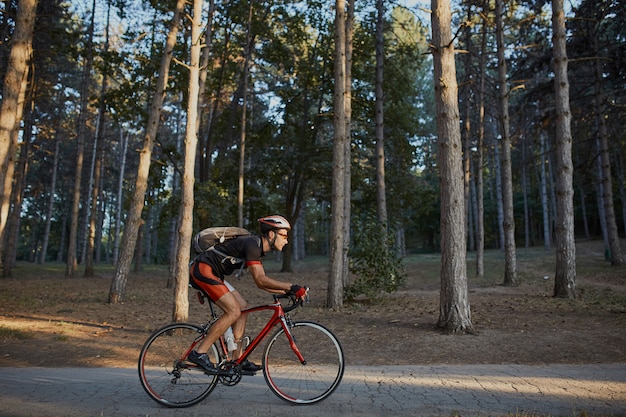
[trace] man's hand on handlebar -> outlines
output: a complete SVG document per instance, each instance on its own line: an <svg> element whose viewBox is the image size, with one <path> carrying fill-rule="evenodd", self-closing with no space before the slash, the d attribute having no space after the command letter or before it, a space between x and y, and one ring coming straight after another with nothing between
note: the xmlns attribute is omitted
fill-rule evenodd
<svg viewBox="0 0 626 417"><path fill-rule="evenodd" d="M306 297L308 293L309 287L305 286L301 286L294 284L294 286L293 284L288 292L288 294L290 293L294 295L298 300L304 300Z"/></svg>

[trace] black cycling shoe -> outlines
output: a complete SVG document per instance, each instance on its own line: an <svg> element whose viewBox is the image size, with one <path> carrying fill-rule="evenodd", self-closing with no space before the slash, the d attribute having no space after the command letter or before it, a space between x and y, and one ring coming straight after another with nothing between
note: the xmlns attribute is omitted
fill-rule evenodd
<svg viewBox="0 0 626 417"><path fill-rule="evenodd" d="M262 366L255 364L248 360L246 360L241 363L241 370L245 372L251 372L253 373L258 371L262 369Z"/></svg>
<svg viewBox="0 0 626 417"><path fill-rule="evenodd" d="M207 354L205 353L200 354L193 349L189 354L187 358L189 361L197 365L203 369L206 373L216 375L226 372L216 368L213 364L209 359Z"/></svg>

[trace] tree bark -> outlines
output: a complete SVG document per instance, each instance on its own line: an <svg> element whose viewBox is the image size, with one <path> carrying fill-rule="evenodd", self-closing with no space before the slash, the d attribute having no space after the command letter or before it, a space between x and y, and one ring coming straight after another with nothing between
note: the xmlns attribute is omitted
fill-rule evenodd
<svg viewBox="0 0 626 417"><path fill-rule="evenodd" d="M121 251L109 292L109 302L116 304L124 301L127 278L136 244L138 230L141 223L141 215L144 204L145 194L147 189L152 150L157 131L169 73L169 68L176 39L181 15L185 4L185 0L178 0L163 54L160 67L156 90L151 104L143 147L141 151L134 191L131 201L121 246Z"/></svg>
<svg viewBox="0 0 626 417"><path fill-rule="evenodd" d="M595 80L594 84L595 94L594 103L595 101L596 118L598 125L600 160L601 167L600 172L601 178L603 207L605 216L606 226L606 235L609 251L608 258L613 266L619 266L624 264L624 260L622 255L613 199L613 186L611 165L607 129L605 119L605 98L602 89L602 83L603 75L600 60L596 58L595 63ZM597 58L599 54L597 44L597 35L593 38L595 54Z"/></svg>
<svg viewBox="0 0 626 417"><path fill-rule="evenodd" d="M94 160L92 176L91 200L89 222L88 236L85 254L85 266L84 277L94 277L94 251L96 246L96 242L98 211L98 201L100 197L100 178L104 146L103 146L106 117L106 107L105 98L108 82L108 71L109 65L106 56L108 51L109 41L110 3L108 3L107 18L106 22L104 54L104 70L102 76L102 82L100 91L98 120L94 147Z"/></svg>
<svg viewBox="0 0 626 417"><path fill-rule="evenodd" d="M378 217L378 221L381 228L380 233L380 237L384 250L387 250L387 241L388 226L385 177L385 151L384 146L385 142L384 133L384 95L383 91L384 67L384 15L385 9L383 0L377 0L376 47L375 98L376 96L375 109L376 154L377 207Z"/></svg>
<svg viewBox="0 0 626 417"><path fill-rule="evenodd" d="M215 12L215 0L209 0L207 15L207 21L204 41L205 45L203 49L200 67L199 90L202 93L199 95L198 108L199 113L197 122L198 126L198 166L198 175L199 181L206 181L207 178L205 173L207 165L207 160L210 156L207 153L208 136L207 135L210 122L210 113L208 110L209 104L206 99L205 91L207 83L207 77L209 72L210 54L213 38L213 19ZM203 120L203 115L206 116Z"/></svg>
<svg viewBox="0 0 626 417"><path fill-rule="evenodd" d="M556 180L557 196L556 239L556 269L554 293L554 297L576 298L576 254L574 230L573 185L573 165L571 155L572 146L571 125L571 116L569 102L569 85L567 74L566 32L563 5L563 0L553 0L552 4L553 14L553 57L555 77L556 131L556 142L557 176Z"/></svg>
<svg viewBox="0 0 626 417"><path fill-rule="evenodd" d="M19 157L11 194L12 206L8 220L6 234L6 246L4 252L3 277L12 277L12 270L15 265L20 222L21 218L20 215L22 211L26 175L28 170L29 160L30 143L32 139L32 112L33 108L32 96L29 100L31 106L25 118L24 123L23 141L21 145L17 145L18 139L18 130L14 131L15 138L14 141L20 150L18 153Z"/></svg>
<svg viewBox="0 0 626 417"><path fill-rule="evenodd" d="M344 193L344 201L343 242L343 271L342 273L344 286L349 283L349 260L348 256L351 237L351 141L352 89L351 90L352 76L353 36L353 26L356 0L350 0L347 6L347 10L345 28L345 76L344 80L345 86L344 94L345 136L344 146L345 158Z"/></svg>
<svg viewBox="0 0 626 417"><path fill-rule="evenodd" d="M543 225L544 247L546 250L550 250L552 245L551 240L551 226L548 198L546 166L546 162L549 153L548 150L549 148L546 143L545 132L540 129L539 135L541 147L540 158L540 175L541 197L541 201L543 217Z"/></svg>
<svg viewBox="0 0 626 417"><path fill-rule="evenodd" d="M126 156L129 138L129 134L124 135L124 131L120 130L120 137L121 151L120 149L119 174L117 188L117 193L115 215L115 221L113 245L113 261L114 265L117 265L119 257L120 245L121 220L122 218L123 194L123 182L126 164Z"/></svg>
<svg viewBox="0 0 626 417"><path fill-rule="evenodd" d="M469 301L467 295L465 214L461 135L459 126L458 91L454 58L454 47L451 30L451 21L450 0L431 0L432 17L432 31L436 110L441 196L441 247L442 257L439 326L451 333L473 332Z"/></svg>
<svg viewBox="0 0 626 417"><path fill-rule="evenodd" d="M515 286L519 284L517 275L516 260L515 226L512 179L511 144L509 117L509 103L507 79L507 70L504 47L503 8L502 4L503 0L496 0L496 30L498 63L499 95L501 118L501 156L502 197L503 207L503 219L505 262L504 280L502 285L509 286Z"/></svg>
<svg viewBox="0 0 626 417"><path fill-rule="evenodd" d="M191 46L189 70L189 79L184 167L182 177L182 196L180 209L176 263L176 279L174 293L175 298L174 302L173 321L180 322L187 320L189 304L188 298L189 266L193 224L194 189L196 152L198 140L197 135L197 128L199 89L200 59L202 48L201 42L202 38L202 16L203 0L193 0L193 16L191 24Z"/></svg>
<svg viewBox="0 0 626 417"><path fill-rule="evenodd" d="M81 183L84 161L85 143L89 128L87 119L89 110L89 101L91 82L91 72L93 64L93 41L95 22L95 13L96 1L94 0L92 4L92 14L88 32L88 38L85 50L85 63L83 68L80 99L80 111L78 123L76 161L71 213L70 230L66 263L65 277L72 278L77 270L77 258L78 236L81 193Z"/></svg>
<svg viewBox="0 0 626 417"><path fill-rule="evenodd" d="M9 170L9 165L15 157L16 147L12 146L13 137L17 137L17 133L23 112L25 92L27 88L28 68L32 53L32 41L37 5L37 0L20 0L18 6L14 33L11 41L12 45L2 91L2 100L0 106L0 235L0 254L3 250L5 230L7 225L10 201L10 186L8 191L4 184L12 184L13 174Z"/></svg>
<svg viewBox="0 0 626 417"><path fill-rule="evenodd" d="M253 49L251 44L252 40L252 29L253 1L250 1L248 13L246 42L244 55L244 61L242 75L242 98L241 121L241 126L239 148L239 170L238 193L238 226L244 228L244 199L245 177L245 154L246 136L248 89L248 84L250 64Z"/></svg>
<svg viewBox="0 0 626 417"><path fill-rule="evenodd" d="M345 106L346 96L345 80L346 74L346 57L345 26L346 20L344 0L335 0L335 54L334 75L335 79L334 102L334 131L333 154L333 172L331 206L330 267L327 304L328 308L340 308L343 304L343 284L345 280L345 245L344 226L346 221L345 214L345 197L346 164L350 162L346 160L345 143L348 139L346 133L346 110Z"/></svg>
<svg viewBox="0 0 626 417"><path fill-rule="evenodd" d="M60 140L59 136L61 127L61 116L57 114L58 122L54 136L54 147L55 145L53 160L50 188L48 191L48 199L46 211L46 216L43 240L41 251L38 258L38 264L45 264L46 259L51 227L55 199L57 176L58 166L59 160Z"/></svg>
<svg viewBox="0 0 626 417"><path fill-rule="evenodd" d="M485 72L486 64L486 54L487 32L486 24L483 22L481 42L481 49L479 63L479 75L480 79L479 94L479 104L478 137L476 169L476 198L477 204L476 227L477 234L476 241L477 252L476 259L476 277L484 277L484 243L485 239L484 226L484 192L483 171L484 149L485 123L485 92L486 76Z"/></svg>

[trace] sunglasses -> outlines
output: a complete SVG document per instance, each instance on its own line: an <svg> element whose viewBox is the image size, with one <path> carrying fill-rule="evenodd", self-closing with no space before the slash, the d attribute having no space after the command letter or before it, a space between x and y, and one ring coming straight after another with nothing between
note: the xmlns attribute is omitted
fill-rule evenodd
<svg viewBox="0 0 626 417"><path fill-rule="evenodd" d="M286 240L288 240L288 234L287 234L275 233L280 236Z"/></svg>

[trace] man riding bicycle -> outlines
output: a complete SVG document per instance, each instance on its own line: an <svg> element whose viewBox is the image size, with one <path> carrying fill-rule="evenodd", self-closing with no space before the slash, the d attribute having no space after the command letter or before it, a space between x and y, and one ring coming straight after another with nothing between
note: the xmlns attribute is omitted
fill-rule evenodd
<svg viewBox="0 0 626 417"><path fill-rule="evenodd" d="M223 310L224 314L210 327L206 336L188 356L188 360L201 367L205 372L219 375L220 371L209 359L207 354L208 350L228 328L232 327L235 340L239 348L234 354L236 360L241 353L241 340L245 332L246 316L240 312L247 307L247 302L243 297L224 277L244 267L248 269L258 288L273 293L282 293L291 292L299 299L304 298L307 291L305 287L276 280L267 276L261 260L267 252L274 250L281 251L288 242L288 231L292 229L289 223L283 216L273 215L258 219L261 236L240 236L215 246L214 250L209 250L196 257L190 266L190 282L192 286L205 292L215 304ZM256 372L262 367L247 360L241 364L241 371ZM240 262L230 262L234 259Z"/></svg>

